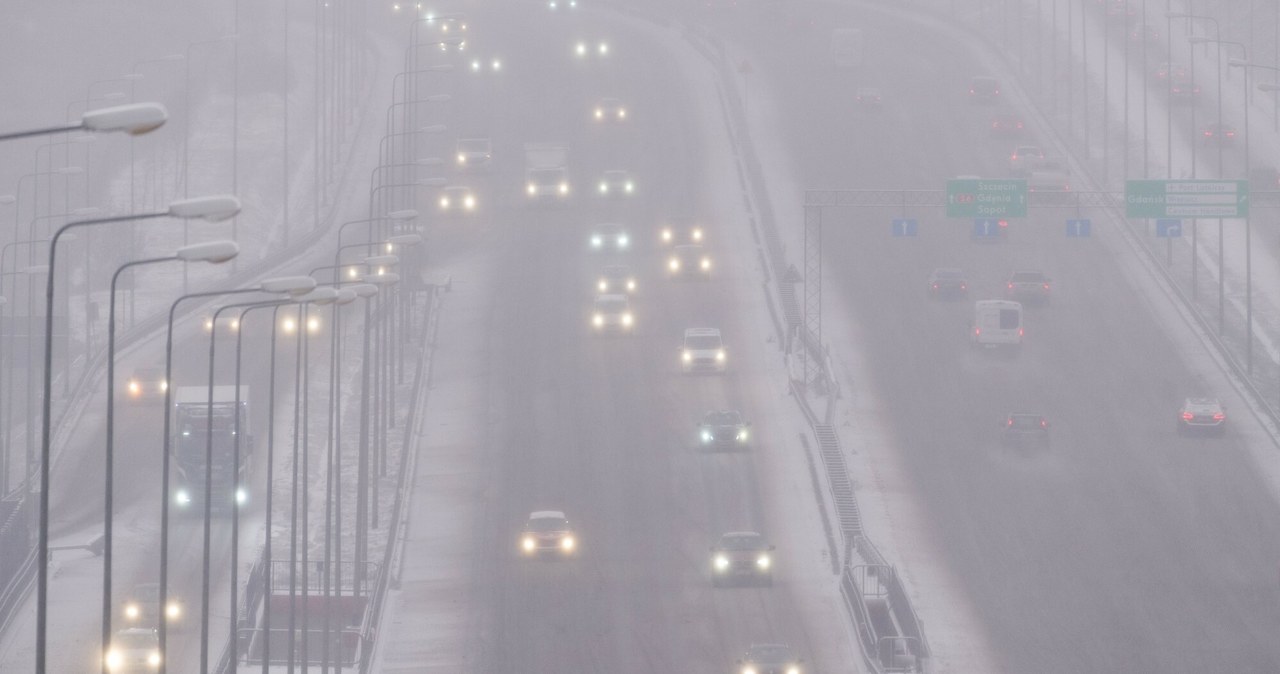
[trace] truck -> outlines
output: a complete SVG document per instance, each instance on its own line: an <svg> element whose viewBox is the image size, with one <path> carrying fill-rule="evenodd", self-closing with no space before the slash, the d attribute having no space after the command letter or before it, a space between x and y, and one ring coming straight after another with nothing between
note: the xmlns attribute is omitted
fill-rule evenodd
<svg viewBox="0 0 1280 674"><path fill-rule="evenodd" d="M249 386L239 386L238 402L234 385L214 385L211 405L208 386L177 386L174 393L174 418L171 448L174 481L173 498L177 510L202 515L204 505L206 454L210 437L212 441L212 492L215 496L210 505L213 513L228 513L247 502L248 468L251 462L254 447L249 416Z"/></svg>
<svg viewBox="0 0 1280 674"><path fill-rule="evenodd" d="M975 302L973 322L970 329L971 342L974 347L987 349L1002 348L1017 351L1021 346L1024 333L1022 323L1023 306L1018 302L1006 300L984 300Z"/></svg>
<svg viewBox="0 0 1280 674"><path fill-rule="evenodd" d="M543 201L564 202L569 198L571 186L568 171L568 148L564 144L549 142L533 142L525 144L526 184L526 195L533 202Z"/></svg>

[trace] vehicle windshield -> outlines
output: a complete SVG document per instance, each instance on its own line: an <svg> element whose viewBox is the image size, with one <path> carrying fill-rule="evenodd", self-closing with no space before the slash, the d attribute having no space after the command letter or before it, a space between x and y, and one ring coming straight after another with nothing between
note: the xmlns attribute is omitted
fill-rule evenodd
<svg viewBox="0 0 1280 674"><path fill-rule="evenodd" d="M708 336L697 335L685 337L685 347L694 350L711 350L721 348L721 340L715 336Z"/></svg>
<svg viewBox="0 0 1280 674"><path fill-rule="evenodd" d="M761 535L755 534L733 534L724 536L720 539L719 548L730 551L742 551L763 549L764 545Z"/></svg>
<svg viewBox="0 0 1280 674"><path fill-rule="evenodd" d="M115 647L126 650L132 650L153 649L157 647L158 643L158 638L153 632L144 630L130 630L117 633L113 643Z"/></svg>
<svg viewBox="0 0 1280 674"><path fill-rule="evenodd" d="M1039 272L1016 272L1011 276L1011 281L1015 283L1038 283L1043 282L1044 278L1043 274Z"/></svg>
<svg viewBox="0 0 1280 674"><path fill-rule="evenodd" d="M567 519L554 517L539 517L528 520L527 530L534 532L553 532L564 531L568 529Z"/></svg>
<svg viewBox="0 0 1280 674"><path fill-rule="evenodd" d="M711 425L737 425L741 423L741 418L739 413L735 411L714 411L706 414L704 418L704 423Z"/></svg>
<svg viewBox="0 0 1280 674"><path fill-rule="evenodd" d="M935 278L939 280L959 280L963 279L963 271L956 269L940 269L935 272Z"/></svg>
<svg viewBox="0 0 1280 674"><path fill-rule="evenodd" d="M612 297L606 298L596 299L595 306L598 311L611 314L624 312L628 306L626 299Z"/></svg>
<svg viewBox="0 0 1280 674"><path fill-rule="evenodd" d="M792 655L790 650L787 646L773 645L768 646L753 646L747 655L747 659L754 662L764 664L779 664L786 663L792 660Z"/></svg>
<svg viewBox="0 0 1280 674"><path fill-rule="evenodd" d="M490 149L490 142L486 139L462 139L456 142L458 151L466 153L487 153Z"/></svg>
<svg viewBox="0 0 1280 674"><path fill-rule="evenodd" d="M529 178L535 182L544 184L551 183L559 183L565 176L565 170L561 168L538 168L530 171Z"/></svg>

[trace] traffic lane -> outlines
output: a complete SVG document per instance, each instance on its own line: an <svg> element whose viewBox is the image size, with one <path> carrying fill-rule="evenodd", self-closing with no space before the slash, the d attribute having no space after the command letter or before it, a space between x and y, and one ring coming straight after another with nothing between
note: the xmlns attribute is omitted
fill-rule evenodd
<svg viewBox="0 0 1280 674"><path fill-rule="evenodd" d="M1275 611L1260 605L1255 593L1272 585L1279 545L1266 525L1275 518L1275 504L1257 477L1247 451L1232 437L1214 441L1177 438L1173 428L1180 397L1206 389L1206 383L1186 369L1140 298L1123 291L1128 281L1090 244L1074 249L1062 245L1055 231L1011 233L1011 246L972 246L954 229L950 241L919 240L886 250L836 227L824 233L830 251L863 250L832 279L868 327L877 383L888 399L905 402L892 412L901 450L918 479L952 563L965 580L1011 670L1078 671L1082 663L1127 662L1137 645L1168 642L1158 654L1144 653L1144 659L1178 672L1231 664L1251 669L1274 661L1276 654L1262 635L1276 624ZM1050 306L1028 306L1026 346L1015 360L971 352L965 334L971 302L931 305L924 298L923 281L940 249L969 269L1009 269L1053 249L1055 297ZM1045 413L1052 423L1053 445L1047 452L1023 452L1002 446L999 423L1007 412ZM999 284L976 282L970 299L1000 295ZM904 247L924 248L915 263ZM1207 636L1217 654L1200 647ZM887 315L901 316L901 322L875 319Z"/></svg>

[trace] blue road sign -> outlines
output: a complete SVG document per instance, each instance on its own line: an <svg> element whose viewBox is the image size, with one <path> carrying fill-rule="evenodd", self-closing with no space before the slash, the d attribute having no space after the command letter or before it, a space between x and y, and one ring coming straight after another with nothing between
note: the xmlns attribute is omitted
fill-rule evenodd
<svg viewBox="0 0 1280 674"><path fill-rule="evenodd" d="M972 238L987 239L999 237L1001 228L999 219L991 218L978 218L973 221Z"/></svg>
<svg viewBox="0 0 1280 674"><path fill-rule="evenodd" d="M1157 237L1166 238L1178 238L1182 236L1182 221L1179 219L1156 219L1156 233Z"/></svg>
<svg viewBox="0 0 1280 674"><path fill-rule="evenodd" d="M913 218L894 218L892 221L892 233L894 237L912 237L917 236L918 230L918 221Z"/></svg>
<svg viewBox="0 0 1280 674"><path fill-rule="evenodd" d="M1088 238L1091 234L1091 219L1068 219L1066 222L1066 237L1071 238Z"/></svg>

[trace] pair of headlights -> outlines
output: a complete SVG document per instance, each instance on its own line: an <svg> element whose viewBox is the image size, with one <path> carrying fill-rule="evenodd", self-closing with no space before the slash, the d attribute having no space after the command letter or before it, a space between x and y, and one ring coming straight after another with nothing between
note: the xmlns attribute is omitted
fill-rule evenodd
<svg viewBox="0 0 1280 674"><path fill-rule="evenodd" d="M715 557L713 561L714 568L719 572L723 572L728 570L731 564L730 560L726 555L720 554ZM762 554L756 558L756 566L759 570L764 571L770 569L771 565L771 558L766 554Z"/></svg>

